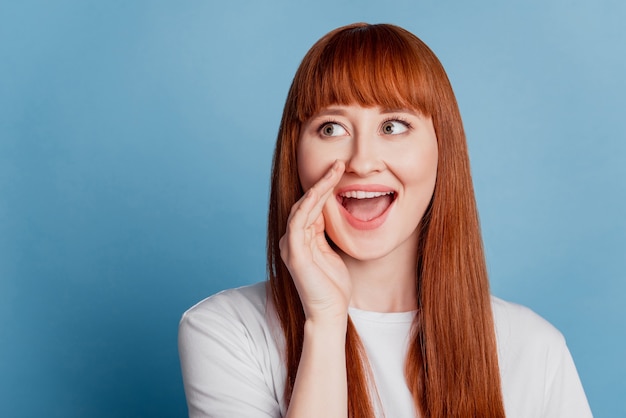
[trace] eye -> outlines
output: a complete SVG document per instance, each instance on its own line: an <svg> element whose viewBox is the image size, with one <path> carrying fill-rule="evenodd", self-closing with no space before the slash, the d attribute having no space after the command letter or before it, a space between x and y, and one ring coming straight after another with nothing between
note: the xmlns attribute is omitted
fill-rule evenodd
<svg viewBox="0 0 626 418"><path fill-rule="evenodd" d="M347 134L346 130L339 124L334 122L326 122L321 126L319 130L322 136L330 137L341 136Z"/></svg>
<svg viewBox="0 0 626 418"><path fill-rule="evenodd" d="M409 128L408 124L402 121L396 120L389 120L384 122L381 126L381 133L388 135L393 135L400 134L406 132Z"/></svg>

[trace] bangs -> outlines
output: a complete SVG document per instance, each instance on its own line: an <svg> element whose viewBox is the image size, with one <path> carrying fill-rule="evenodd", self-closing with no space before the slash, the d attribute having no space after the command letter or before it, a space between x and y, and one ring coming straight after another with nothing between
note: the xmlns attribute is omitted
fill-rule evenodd
<svg viewBox="0 0 626 418"><path fill-rule="evenodd" d="M428 116L433 114L436 94L432 72L433 64L435 68L441 65L425 44L409 32L396 27L392 29L385 25L358 24L338 31L330 33L316 44L305 57L294 80L292 88L299 92L292 102L294 115L302 123L326 107L333 105L347 105L356 104L366 107L380 106L386 109L410 109Z"/></svg>

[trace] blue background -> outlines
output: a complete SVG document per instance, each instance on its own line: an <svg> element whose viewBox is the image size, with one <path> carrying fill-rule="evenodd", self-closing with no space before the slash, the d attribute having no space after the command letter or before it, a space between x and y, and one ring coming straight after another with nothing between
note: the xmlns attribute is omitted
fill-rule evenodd
<svg viewBox="0 0 626 418"><path fill-rule="evenodd" d="M449 71L466 126L494 294L530 306L565 333L596 417L626 417L626 280L626 25L626 3L619 0L560 0L492 1L232 1L21 1L0 1L0 417L92 417L183 416L186 412L176 347L177 323L184 309L217 290L264 280L265 223L271 153L286 93L298 63L311 44L330 29L356 21L391 22L408 28L432 47Z"/></svg>

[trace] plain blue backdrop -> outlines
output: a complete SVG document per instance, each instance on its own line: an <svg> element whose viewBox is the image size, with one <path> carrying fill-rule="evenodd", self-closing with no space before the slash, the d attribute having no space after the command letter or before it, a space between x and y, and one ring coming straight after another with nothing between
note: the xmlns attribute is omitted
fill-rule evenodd
<svg viewBox="0 0 626 418"><path fill-rule="evenodd" d="M433 1L265 1L6 1L0 0L0 417L167 417L187 414L176 349L177 323L184 309L217 290L264 280L265 223L271 154L286 93L298 63L312 43L332 28L356 21L396 23L419 35L440 56L456 91L467 132L493 292L500 297L528 305L557 326L565 334L596 417L626 417L626 273L626 3L619 0Z"/></svg>

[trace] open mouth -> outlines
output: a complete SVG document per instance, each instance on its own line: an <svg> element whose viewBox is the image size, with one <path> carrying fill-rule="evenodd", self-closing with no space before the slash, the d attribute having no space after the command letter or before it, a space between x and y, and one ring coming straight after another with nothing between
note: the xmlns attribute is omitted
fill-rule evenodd
<svg viewBox="0 0 626 418"><path fill-rule="evenodd" d="M392 191L375 191L352 190L339 193L337 196L339 202L352 217L361 222L368 222L378 218L386 212L396 198L396 192Z"/></svg>

